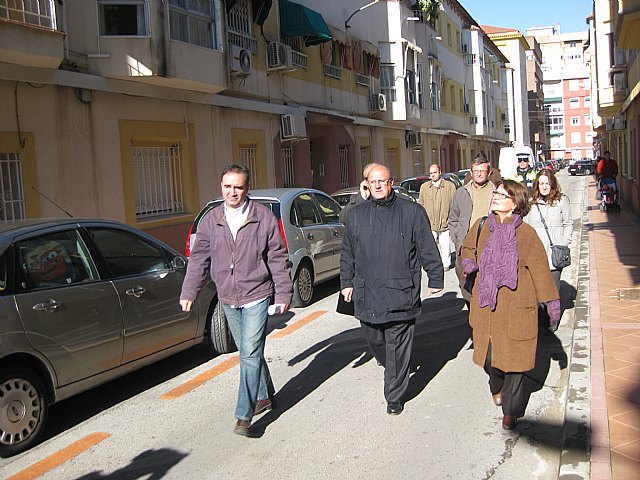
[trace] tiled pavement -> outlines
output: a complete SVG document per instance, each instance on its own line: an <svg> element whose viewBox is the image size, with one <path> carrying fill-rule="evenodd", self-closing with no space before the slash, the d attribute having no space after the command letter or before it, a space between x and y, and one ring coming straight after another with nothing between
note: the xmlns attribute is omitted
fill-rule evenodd
<svg viewBox="0 0 640 480"><path fill-rule="evenodd" d="M627 480L640 479L640 225L637 218L623 208L621 212L601 212L595 199L596 182L589 178L587 209L588 207L590 259L589 299L590 307L591 342L591 480Z"/></svg>

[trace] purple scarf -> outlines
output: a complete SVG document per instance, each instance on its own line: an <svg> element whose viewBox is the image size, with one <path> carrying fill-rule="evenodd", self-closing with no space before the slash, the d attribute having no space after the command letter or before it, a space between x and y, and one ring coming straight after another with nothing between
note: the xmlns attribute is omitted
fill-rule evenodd
<svg viewBox="0 0 640 480"><path fill-rule="evenodd" d="M519 214L513 214L510 221L503 223L498 223L496 214L490 214L486 223L491 232L482 252L479 265L479 280L477 288L477 296L480 307L490 306L492 312L496 309L498 290L504 286L512 290L517 289L518 277L518 252L516 234L516 228L523 222Z"/></svg>

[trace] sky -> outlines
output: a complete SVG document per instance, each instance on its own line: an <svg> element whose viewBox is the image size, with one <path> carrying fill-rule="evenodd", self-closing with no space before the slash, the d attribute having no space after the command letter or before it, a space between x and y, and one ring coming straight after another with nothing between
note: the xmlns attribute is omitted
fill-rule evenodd
<svg viewBox="0 0 640 480"><path fill-rule="evenodd" d="M509 28L515 28L526 34L526 28L556 25L560 22L560 33L565 33L588 30L585 19L592 11L592 0L458 0L478 24Z"/></svg>

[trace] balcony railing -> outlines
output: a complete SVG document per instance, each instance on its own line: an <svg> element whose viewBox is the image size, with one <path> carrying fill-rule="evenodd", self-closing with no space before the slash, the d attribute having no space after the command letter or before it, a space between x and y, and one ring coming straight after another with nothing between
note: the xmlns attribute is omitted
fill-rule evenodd
<svg viewBox="0 0 640 480"><path fill-rule="evenodd" d="M341 77L341 68L339 67L327 64L324 64L324 75L327 76L338 79L342 78Z"/></svg>
<svg viewBox="0 0 640 480"><path fill-rule="evenodd" d="M253 37L246 34L232 31L228 29L227 34L229 43L238 46L247 50L256 55L258 51L258 44L257 39Z"/></svg>
<svg viewBox="0 0 640 480"><path fill-rule="evenodd" d="M308 56L302 53L292 50L292 66L295 67L306 69L308 68Z"/></svg>
<svg viewBox="0 0 640 480"><path fill-rule="evenodd" d="M10 1L4 0L0 0L0 18L55 30L56 26L55 9L54 0L14 0Z"/></svg>

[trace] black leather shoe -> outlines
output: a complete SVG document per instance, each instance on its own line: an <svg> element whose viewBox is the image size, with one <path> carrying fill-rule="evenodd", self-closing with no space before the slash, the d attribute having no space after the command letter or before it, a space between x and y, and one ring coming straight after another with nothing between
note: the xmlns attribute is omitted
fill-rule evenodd
<svg viewBox="0 0 640 480"><path fill-rule="evenodd" d="M402 403L398 402L388 402L387 407L387 413L391 415L397 415L401 414L403 410L403 406Z"/></svg>

